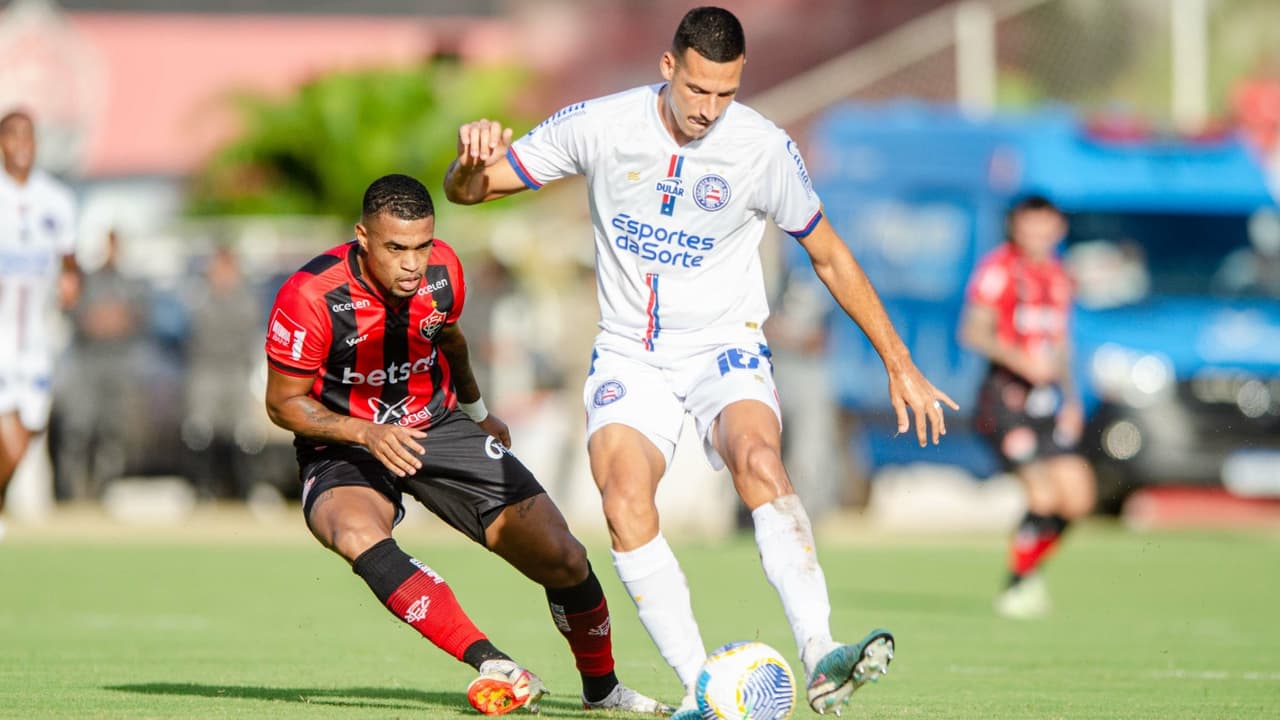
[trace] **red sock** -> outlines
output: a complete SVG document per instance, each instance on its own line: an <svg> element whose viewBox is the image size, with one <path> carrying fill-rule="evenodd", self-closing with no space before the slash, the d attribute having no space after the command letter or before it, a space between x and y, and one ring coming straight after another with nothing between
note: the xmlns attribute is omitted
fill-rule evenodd
<svg viewBox="0 0 1280 720"><path fill-rule="evenodd" d="M571 614L560 613L554 605L552 611L557 627L568 641L576 662L576 666L580 673L589 677L596 677L606 675L614 670L614 661L611 642L611 621L606 601L602 596L599 603L593 610Z"/></svg>
<svg viewBox="0 0 1280 720"><path fill-rule="evenodd" d="M467 648L477 641L487 639L464 612L448 584L430 568L400 550L393 539L388 538L377 544L358 557L353 564L353 571L364 579L377 596L391 612L416 629L421 635L461 661Z"/></svg>
<svg viewBox="0 0 1280 720"><path fill-rule="evenodd" d="M1019 578L1035 570L1056 546L1061 537L1066 524L1062 519L1055 516L1050 517L1028 514L1014 535L1010 555L1010 570L1014 577Z"/></svg>
<svg viewBox="0 0 1280 720"><path fill-rule="evenodd" d="M448 584L431 570L423 566L422 571L413 575L396 589L386 603L387 607L426 638L446 652L461 660L466 649L473 643L487 638L472 622L461 607Z"/></svg>
<svg viewBox="0 0 1280 720"><path fill-rule="evenodd" d="M1030 552L1028 559L1030 565L1028 572L1038 567L1056 547L1061 537L1060 533L1054 532L1040 535L1036 540Z"/></svg>
<svg viewBox="0 0 1280 720"><path fill-rule="evenodd" d="M606 599L594 571L588 565L588 577L582 582L570 588L546 589L547 600L556 626L568 642L575 659L577 668L585 681L592 678L616 682L611 676L614 669L611 639L611 621ZM607 693L612 687L611 683L608 687L590 687L588 691L602 690Z"/></svg>

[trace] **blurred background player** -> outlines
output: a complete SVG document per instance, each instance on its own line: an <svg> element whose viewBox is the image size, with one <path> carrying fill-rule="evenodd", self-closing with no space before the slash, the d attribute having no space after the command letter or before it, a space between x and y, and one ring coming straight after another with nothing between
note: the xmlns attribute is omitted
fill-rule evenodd
<svg viewBox="0 0 1280 720"><path fill-rule="evenodd" d="M52 357L48 322L53 298L65 309L76 301L79 274L75 259L75 206L72 192L49 174L35 167L36 143L33 119L26 111L14 110L0 117L0 143L4 172L0 174L0 349L0 466L0 539L4 534L3 514L6 489L33 438L46 428L50 412Z"/></svg>
<svg viewBox="0 0 1280 720"><path fill-rule="evenodd" d="M665 82L567 106L512 145L511 130L484 119L460 127L459 155L444 179L447 197L464 205L493 200L572 175L586 175L595 230L600 327L584 392L590 461L611 536L615 567L654 642L687 690L676 718L696 717L693 686L706 653L692 609L686 579L659 526L655 492L672 459L686 413L693 416L711 466L730 470L737 492L751 513L765 574L779 594L805 668L810 706L817 712L839 710L860 685L885 673L893 653L892 635L877 629L856 645L839 644L831 636L826 580L817 559L810 520L782 464L780 412L762 325L769 314L758 248L770 217L804 247L818 275L844 311L859 324L883 360L900 433L910 429L909 407L920 446L944 433L942 402L957 406L918 371L859 265L824 215L795 142L768 120L735 101L745 60L745 38L737 17L722 8L702 7L687 12L659 64Z"/></svg>
<svg viewBox="0 0 1280 720"><path fill-rule="evenodd" d="M58 436L55 446L55 489L60 500L100 499L108 483L125 473L130 448L139 446L137 434L146 426L146 411L136 374L138 346L145 340L147 308L145 290L138 281L122 271L120 234L113 230L107 233L102 264L82 276L79 298L69 313L72 325L71 342L55 395Z"/></svg>
<svg viewBox="0 0 1280 720"><path fill-rule="evenodd" d="M377 179L366 191L355 239L314 258L282 286L270 316L266 345L270 368L265 402L273 422L294 432L303 486L303 510L309 529L320 542L347 560L385 606L434 644L481 672L468 689L468 701L480 712L496 716L525 705L534 710L543 691L540 680L495 647L468 617L442 577L398 547L391 531L403 515L402 494L408 493L449 524L544 587L556 626L568 640L583 680L583 707L665 715L671 709L620 684L615 676L608 606L582 546L533 475L507 450L510 440L507 424L487 412L470 365L467 341L457 324L467 296L462 267L452 248L436 238L433 202L421 182L401 174Z"/></svg>
<svg viewBox="0 0 1280 720"><path fill-rule="evenodd" d="M1091 467L1077 451L1084 424L1082 404L1070 370L1069 322L1072 303L1072 284L1054 252L1068 230L1065 216L1049 199L1032 195L1015 202L1005 218L1006 242L982 258L969 282L960 335L961 343L988 359L990 367L979 391L975 422L1005 465L1015 473L1026 491L1027 510L1012 539L1007 589L997 597L996 610L1006 616L1023 618L1044 615L1049 609L1049 596L1037 570L1059 542L1069 523L1090 513L1095 502L1096 484Z"/></svg>

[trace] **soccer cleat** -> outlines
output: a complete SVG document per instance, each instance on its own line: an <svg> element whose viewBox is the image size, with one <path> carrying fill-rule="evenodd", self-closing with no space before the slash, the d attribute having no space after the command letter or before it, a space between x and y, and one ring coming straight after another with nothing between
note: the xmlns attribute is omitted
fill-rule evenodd
<svg viewBox="0 0 1280 720"><path fill-rule="evenodd" d="M692 688L690 688L679 706L671 717L671 720L702 720L702 715L697 705L696 699Z"/></svg>
<svg viewBox="0 0 1280 720"><path fill-rule="evenodd" d="M839 716L854 692L868 681L875 682L888 672L889 665L894 656L894 638L888 631L878 629L873 631L857 645L841 645L826 653L815 665L808 682L807 697L810 707L819 714L825 714L830 711Z"/></svg>
<svg viewBox="0 0 1280 720"><path fill-rule="evenodd" d="M1019 581L1010 586L997 597L995 603L995 611L1003 617L1022 620L1040 618L1048 614L1051 605L1045 583L1037 572L1025 576Z"/></svg>
<svg viewBox="0 0 1280 720"><path fill-rule="evenodd" d="M488 660L481 664L479 676L468 685L467 695L470 705L483 715L504 715L523 706L533 713L538 712L538 702L546 691L540 679L534 674L510 660Z"/></svg>
<svg viewBox="0 0 1280 720"><path fill-rule="evenodd" d="M675 709L652 698L643 695L619 683L605 698L599 701L591 702L583 698L583 706L585 710L615 710L635 713L668 716L673 713Z"/></svg>

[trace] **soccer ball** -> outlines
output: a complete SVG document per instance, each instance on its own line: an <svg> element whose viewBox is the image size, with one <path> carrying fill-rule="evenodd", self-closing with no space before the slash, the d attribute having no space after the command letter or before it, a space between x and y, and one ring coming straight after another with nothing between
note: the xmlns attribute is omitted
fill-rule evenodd
<svg viewBox="0 0 1280 720"><path fill-rule="evenodd" d="M711 653L701 669L696 684L696 699L698 708L704 720L785 720L790 717L794 705L795 685L793 674L788 664L778 651L763 643L754 641L740 641L727 644Z"/></svg>

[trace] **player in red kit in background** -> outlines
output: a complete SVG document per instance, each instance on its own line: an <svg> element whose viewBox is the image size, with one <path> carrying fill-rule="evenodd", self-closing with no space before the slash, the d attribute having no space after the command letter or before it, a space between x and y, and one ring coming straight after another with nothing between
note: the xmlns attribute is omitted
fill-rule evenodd
<svg viewBox="0 0 1280 720"><path fill-rule="evenodd" d="M1019 618L1039 617L1049 611L1048 594L1037 569L1058 543L1069 523L1090 513L1096 498L1096 485L1092 469L1076 449L1084 428L1083 407L1070 371L1069 322L1073 285L1054 254L1067 229L1066 217L1050 200L1040 196L1029 196L1012 205L1006 220L1007 242L984 257L970 280L960 334L961 343L990 360L990 370L979 391L976 425L1008 468L1014 472L1025 489L1028 508L1011 541L1009 586L997 597L996 608L1002 615Z"/></svg>
<svg viewBox="0 0 1280 720"><path fill-rule="evenodd" d="M404 513L404 493L544 587L555 624L568 641L583 680L583 707L666 715L671 709L620 684L614 672L608 605L581 543L571 534L562 515L530 472L509 451L508 426L486 410L470 364L467 341L456 324L465 304L466 287L460 262L451 247L435 237L434 205L424 185L409 176L387 174L367 188L355 240L326 251L289 278L279 292L270 316L266 346L270 366L265 405L274 423L294 432L303 486L303 510L309 529L321 543L346 559L386 607L438 647L480 671L468 689L468 702L482 714L499 715L524 706L534 711L544 690L538 678L495 647L467 616L447 583L434 570L399 548L391 532Z"/></svg>

